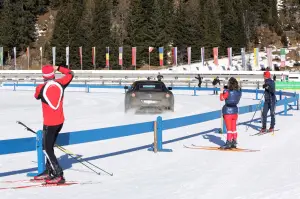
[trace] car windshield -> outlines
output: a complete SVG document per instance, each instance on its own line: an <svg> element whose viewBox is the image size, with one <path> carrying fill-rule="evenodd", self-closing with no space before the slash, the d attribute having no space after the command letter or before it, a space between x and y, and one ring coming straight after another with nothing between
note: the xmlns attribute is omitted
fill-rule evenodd
<svg viewBox="0 0 300 199"><path fill-rule="evenodd" d="M136 88L137 91L163 91L164 89L163 90L163 85L161 84L138 84Z"/></svg>

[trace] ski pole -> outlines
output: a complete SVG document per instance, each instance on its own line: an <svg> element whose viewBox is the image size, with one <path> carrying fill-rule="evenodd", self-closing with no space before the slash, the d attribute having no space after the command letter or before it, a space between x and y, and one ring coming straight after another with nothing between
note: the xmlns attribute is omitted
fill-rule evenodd
<svg viewBox="0 0 300 199"><path fill-rule="evenodd" d="M262 100L264 96L263 94L260 100L260 102L257 106L253 116L251 120L249 125L247 125L246 130L247 133L248 129L252 122L254 118L258 108L258 106L259 108L262 102Z"/></svg>
<svg viewBox="0 0 300 199"><path fill-rule="evenodd" d="M68 150L67 149L56 144L54 146L61 149L62 150L64 151L62 152L68 153L73 155L78 156L78 155ZM25 127L26 130L31 132L35 134L36 134L36 132L27 126L23 123L19 121L17 121L17 123Z"/></svg>
<svg viewBox="0 0 300 199"><path fill-rule="evenodd" d="M86 160L84 160L80 157L74 153L68 150L63 147L60 146L56 144L54 145L63 152L75 159L82 164L99 175L101 174L97 172L86 165L81 161L84 161L89 164L102 171L106 173L111 176L113 176L113 173L110 173L104 170L90 162ZM26 130L31 132L35 134L36 134L36 132L23 123L19 121L17 121L17 123L25 127ZM72 156L74 155L75 157Z"/></svg>

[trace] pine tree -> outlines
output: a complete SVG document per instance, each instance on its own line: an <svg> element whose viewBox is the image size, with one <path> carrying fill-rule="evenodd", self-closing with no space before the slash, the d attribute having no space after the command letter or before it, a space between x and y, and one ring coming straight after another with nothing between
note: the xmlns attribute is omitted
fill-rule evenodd
<svg viewBox="0 0 300 199"><path fill-rule="evenodd" d="M141 0L131 0L130 9L130 13L128 17L127 34L127 36L124 42L124 52L125 50L124 57L125 55L124 63L127 67L131 66L131 47L136 47L137 53L136 51L137 58L136 56L137 67L138 67L147 63L142 56L142 55L144 51L148 52L148 47L144 46L148 44L143 45L143 43L145 39L143 31L141 27L145 26L144 25L145 19L143 13L143 8L141 2Z"/></svg>
<svg viewBox="0 0 300 199"><path fill-rule="evenodd" d="M111 30L111 17L110 13L111 5L109 0L98 0L96 4L95 11L93 26L92 33L93 37L92 35L93 40L91 41L93 46L97 47L96 48L97 55L96 56L96 62L97 68L105 68L106 66L105 59L106 51L106 47L110 47L110 52L114 52L116 51L115 46L112 39ZM113 60L117 58L113 56L113 53L110 53L110 59Z"/></svg>

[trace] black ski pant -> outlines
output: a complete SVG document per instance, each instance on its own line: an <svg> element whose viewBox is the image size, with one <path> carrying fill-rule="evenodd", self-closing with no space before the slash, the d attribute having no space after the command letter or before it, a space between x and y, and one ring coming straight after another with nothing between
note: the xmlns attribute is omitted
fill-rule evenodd
<svg viewBox="0 0 300 199"><path fill-rule="evenodd" d="M262 128L266 128L267 116L269 109L270 111L271 121L270 128L274 128L275 124L275 106L276 108L275 100L266 100L264 104L263 110L262 113Z"/></svg>
<svg viewBox="0 0 300 199"><path fill-rule="evenodd" d="M218 87L216 86L214 86L214 92L213 90L214 94L213 92L214 95L218 95L218 89L217 91Z"/></svg>
<svg viewBox="0 0 300 199"><path fill-rule="evenodd" d="M50 173L51 175L56 176L62 176L63 174L62 168L60 166L56 157L54 153L54 147L57 137L63 126L63 124L59 124L61 125L49 126L44 125L43 128L43 147L46 158L47 159L46 164L46 168Z"/></svg>

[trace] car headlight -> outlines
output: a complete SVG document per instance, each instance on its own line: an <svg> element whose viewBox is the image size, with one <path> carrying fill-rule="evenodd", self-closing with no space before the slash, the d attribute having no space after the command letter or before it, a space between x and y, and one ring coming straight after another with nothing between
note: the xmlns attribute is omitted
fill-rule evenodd
<svg viewBox="0 0 300 199"><path fill-rule="evenodd" d="M132 93L131 96L134 97L136 96L135 93Z"/></svg>
<svg viewBox="0 0 300 199"><path fill-rule="evenodd" d="M167 93L165 96L167 98L171 97L169 96L171 95Z"/></svg>

